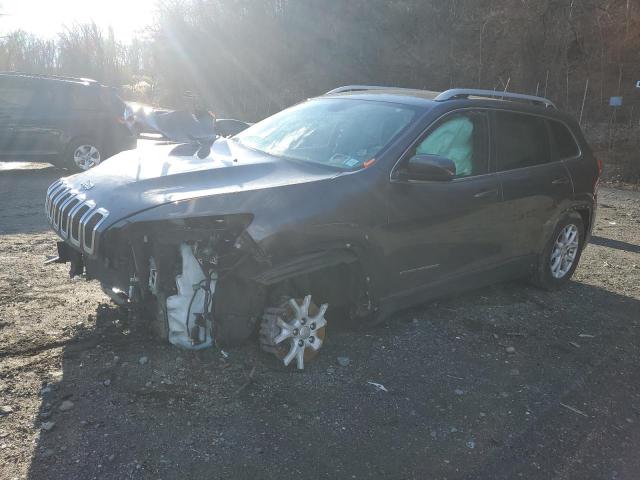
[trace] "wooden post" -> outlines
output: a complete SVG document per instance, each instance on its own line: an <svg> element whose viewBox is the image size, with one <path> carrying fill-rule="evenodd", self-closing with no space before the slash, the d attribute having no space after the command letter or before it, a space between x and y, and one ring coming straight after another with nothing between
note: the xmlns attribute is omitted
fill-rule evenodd
<svg viewBox="0 0 640 480"><path fill-rule="evenodd" d="M544 91L544 97L547 98L548 83L549 79L549 71L547 68L546 75Z"/></svg>
<svg viewBox="0 0 640 480"><path fill-rule="evenodd" d="M589 78L587 78L585 85L585 89L584 91L582 103L580 112L579 121L580 126L582 126L583 115L585 104L589 83Z"/></svg>

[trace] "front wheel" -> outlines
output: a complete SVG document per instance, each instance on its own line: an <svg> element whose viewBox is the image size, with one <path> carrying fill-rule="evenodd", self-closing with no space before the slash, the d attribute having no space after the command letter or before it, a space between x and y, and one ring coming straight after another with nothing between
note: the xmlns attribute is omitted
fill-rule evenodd
<svg viewBox="0 0 640 480"><path fill-rule="evenodd" d="M562 287L570 280L578 264L584 244L585 231L582 217L576 213L570 213L559 222L539 257L537 269L534 275L533 284L548 290L554 290Z"/></svg>
<svg viewBox="0 0 640 480"><path fill-rule="evenodd" d="M311 294L300 299L290 298L278 307L266 309L260 326L260 343L263 350L273 354L283 362L285 366L289 366L291 362L296 359L297 369L304 370L304 365L316 356L324 341L327 322L325 316L328 307L326 303L318 307L312 300Z"/></svg>

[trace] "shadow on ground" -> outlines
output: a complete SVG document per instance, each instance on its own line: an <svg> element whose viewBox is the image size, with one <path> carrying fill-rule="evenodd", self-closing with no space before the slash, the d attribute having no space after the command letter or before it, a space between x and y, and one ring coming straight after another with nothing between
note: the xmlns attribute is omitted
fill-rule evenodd
<svg viewBox="0 0 640 480"><path fill-rule="evenodd" d="M633 244L626 242L603 237L593 235L590 241L591 244L607 247L632 253L640 253L640 245Z"/></svg>
<svg viewBox="0 0 640 480"><path fill-rule="evenodd" d="M477 291L399 314L390 323L371 330L339 332L330 331L321 355L302 373L285 369L251 345L232 351L226 360L215 350L193 353L150 342L142 328L129 329L116 309L103 304L65 348L61 369L44 388L37 426L53 421L52 430L40 432L28 477L33 480L51 479L196 478L400 478L540 478L633 478L640 469L639 449L640 393L638 338L640 302L591 285L575 282L562 292L548 293L515 283ZM349 366L338 365L337 356L349 356ZM58 409L66 399L74 404L67 412ZM384 385L384 391L368 382Z"/></svg>

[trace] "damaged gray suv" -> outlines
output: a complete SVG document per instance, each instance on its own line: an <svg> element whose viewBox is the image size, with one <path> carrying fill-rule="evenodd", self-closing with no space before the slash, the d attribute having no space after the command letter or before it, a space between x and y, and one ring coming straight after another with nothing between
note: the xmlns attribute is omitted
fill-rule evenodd
<svg viewBox="0 0 640 480"><path fill-rule="evenodd" d="M391 313L447 293L526 276L545 289L559 288L571 278L594 223L600 164L591 153L577 123L544 98L502 92L455 89L440 93L373 86L345 86L291 107L260 122L229 139L209 137L190 144L167 144L120 153L90 171L58 180L47 190L46 215L60 238L57 261L71 263L71 274L99 280L105 292L117 303L143 312L152 330L171 343L187 348L236 345L255 335L264 350L301 369L323 347L328 321L379 322Z"/></svg>

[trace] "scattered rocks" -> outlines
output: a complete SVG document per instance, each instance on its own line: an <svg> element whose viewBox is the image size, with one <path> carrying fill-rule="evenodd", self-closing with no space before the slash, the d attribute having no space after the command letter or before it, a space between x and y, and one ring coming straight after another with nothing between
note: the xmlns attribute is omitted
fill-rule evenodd
<svg viewBox="0 0 640 480"><path fill-rule="evenodd" d="M107 379L103 381L103 385L107 387L110 386L111 382L111 380L109 379Z"/></svg>
<svg viewBox="0 0 640 480"><path fill-rule="evenodd" d="M115 458L115 454L112 454L108 456L108 461L112 462Z"/></svg>
<svg viewBox="0 0 640 480"><path fill-rule="evenodd" d="M460 396L464 394L464 391L461 389L455 389L454 392L456 395Z"/></svg>
<svg viewBox="0 0 640 480"><path fill-rule="evenodd" d="M148 358L147 356L143 356L139 358L138 362L140 365L144 365L148 363Z"/></svg>
<svg viewBox="0 0 640 480"><path fill-rule="evenodd" d="M475 447L475 441L473 440L469 440L468 442L467 440L466 446L470 449L474 449Z"/></svg>
<svg viewBox="0 0 640 480"><path fill-rule="evenodd" d="M58 408L59 410L63 412L71 410L74 406L74 404L72 401L68 400L64 400L60 405Z"/></svg>
<svg viewBox="0 0 640 480"><path fill-rule="evenodd" d="M41 429L45 431L50 431L55 427L56 423L57 422L50 421L48 422L43 422L41 425Z"/></svg>
<svg viewBox="0 0 640 480"><path fill-rule="evenodd" d="M511 346L507 346L505 349L506 353L511 354L515 354L516 352L516 351L515 347Z"/></svg>
<svg viewBox="0 0 640 480"><path fill-rule="evenodd" d="M151 388L152 387L152 383L151 381L147 381L145 384L146 389L147 388Z"/></svg>
<svg viewBox="0 0 640 480"><path fill-rule="evenodd" d="M345 367L349 366L351 362L351 361L349 357L341 356L339 357L337 357L337 361L340 366Z"/></svg>
<svg viewBox="0 0 640 480"><path fill-rule="evenodd" d="M3 405L5 406L0 406L0 416L8 415L14 412L12 407L8 405Z"/></svg>

